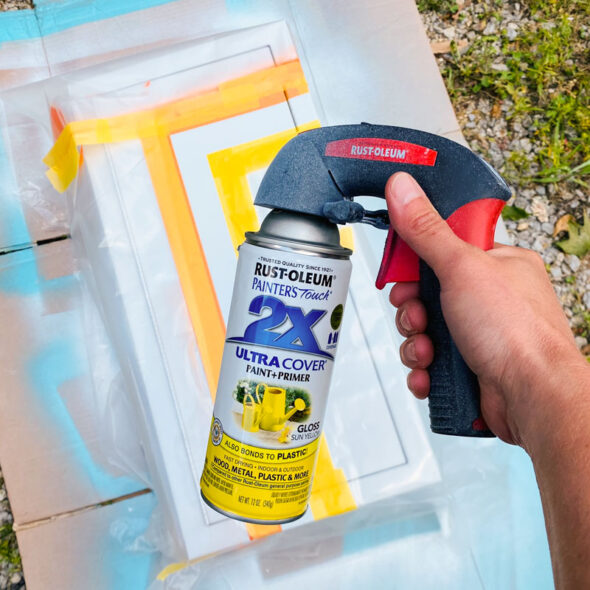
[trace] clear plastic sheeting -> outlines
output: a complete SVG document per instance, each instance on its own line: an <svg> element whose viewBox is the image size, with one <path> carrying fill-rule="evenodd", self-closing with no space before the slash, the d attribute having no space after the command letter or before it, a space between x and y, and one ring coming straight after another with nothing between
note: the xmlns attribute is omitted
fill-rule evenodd
<svg viewBox="0 0 590 590"><path fill-rule="evenodd" d="M464 440L429 434L425 407L408 393L397 350L400 343L387 297L373 288L385 233L368 227L341 228L342 243L354 249L352 280L326 416L325 437L309 509L301 520L269 530L224 518L201 502L199 486L236 263L236 250L246 230L255 230L266 212L251 205L257 187L274 154L296 133L323 124L370 122L414 127L457 138L457 125L424 37L409 36L419 19L412 2L367 2L355 6L341 2L190 2L181 1L54 33L43 41L52 72L60 75L0 94L9 181L0 195L1 206L14 212L12 227L21 227L18 239L1 225L4 246L70 233L74 243L84 298L85 352L89 360L106 466L114 473L132 475L154 489L159 503L147 534L128 543L129 551L160 551L161 573L150 589L278 587L288 583L329 587L470 588L528 588L517 563L546 574L548 570L531 565L528 547L546 557L546 542L540 540L538 497L525 455L496 441ZM141 24L127 38L119 32L132 19Z"/></svg>

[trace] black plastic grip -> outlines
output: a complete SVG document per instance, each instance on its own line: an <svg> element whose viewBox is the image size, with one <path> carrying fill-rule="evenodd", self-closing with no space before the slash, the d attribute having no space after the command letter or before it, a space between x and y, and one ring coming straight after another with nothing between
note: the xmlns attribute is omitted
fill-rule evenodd
<svg viewBox="0 0 590 590"><path fill-rule="evenodd" d="M464 361L451 336L443 316L440 301L440 284L433 270L421 260L420 265L420 296L427 310L428 322L427 333L433 342L434 350L434 359L429 369L431 387L430 385L429 403L431 430L436 433L451 435L479 437L494 437L481 417L479 381Z"/></svg>

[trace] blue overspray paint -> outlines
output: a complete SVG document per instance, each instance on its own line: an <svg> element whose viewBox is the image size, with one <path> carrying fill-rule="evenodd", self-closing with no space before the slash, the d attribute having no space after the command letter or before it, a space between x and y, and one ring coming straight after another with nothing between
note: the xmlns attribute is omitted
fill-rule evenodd
<svg viewBox="0 0 590 590"><path fill-rule="evenodd" d="M116 514L112 520L110 527L110 537L105 537L102 553L103 560L111 566L103 569L106 580L104 587L113 590L144 590L149 586L158 554L142 547L136 548L136 539L145 533L149 525L153 510L157 504L154 494L146 494L116 504Z"/></svg>
<svg viewBox="0 0 590 590"><path fill-rule="evenodd" d="M38 408L46 415L67 448L71 449L73 460L79 469L80 477L87 480L100 495L106 498L114 498L137 491L144 486L128 477L117 477L110 474L101 466L95 462L76 426L59 392L60 385L78 377L85 372L84 360L81 356L79 350L73 345L74 339L67 322L63 321L63 329L52 342L40 350L34 351L31 357L26 363L25 371L29 378L33 389L38 398Z"/></svg>
<svg viewBox="0 0 590 590"><path fill-rule="evenodd" d="M41 36L36 16L34 10L25 10L9 11L0 13L0 43L25 40L37 38Z"/></svg>
<svg viewBox="0 0 590 590"><path fill-rule="evenodd" d="M132 12L168 3L175 0L96 0L92 1L82 0L36 0L36 9L20 11L0 13L0 42L30 40L56 33L81 25L123 15Z"/></svg>
<svg viewBox="0 0 590 590"><path fill-rule="evenodd" d="M37 329L44 332L46 341L37 348L30 351L30 356L23 360L23 373L29 381L35 398L34 409L43 415L64 447L70 451L68 459L77 472L76 478L95 490L101 498L112 499L138 491L146 486L129 477L112 475L94 460L60 393L60 388L68 382L88 373L87 361L82 347L79 318L76 312L68 311L62 313L40 316ZM122 501L108 508L114 514L109 533L96 539L99 576L107 580L104 586L116 590L143 590L149 584L154 555L147 551L131 551L132 542L147 529L156 500L152 493ZM39 275L37 265L38 247L7 254L0 259L0 293L38 300L46 293L59 293L68 298L77 287L72 275L47 280Z"/></svg>
<svg viewBox="0 0 590 590"><path fill-rule="evenodd" d="M38 247L27 248L7 254L0 262L0 293L23 296L32 295L36 293L63 292L64 295L75 286L76 279L72 274L47 280L38 272L37 263L37 255Z"/></svg>

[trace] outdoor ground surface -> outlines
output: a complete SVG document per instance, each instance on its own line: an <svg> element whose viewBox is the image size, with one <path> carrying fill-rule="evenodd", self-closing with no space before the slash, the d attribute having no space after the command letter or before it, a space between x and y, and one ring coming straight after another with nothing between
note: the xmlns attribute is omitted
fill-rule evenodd
<svg viewBox="0 0 590 590"><path fill-rule="evenodd" d="M472 149L479 153L500 171L514 188L515 196L505 215L506 225L515 244L535 250L541 254L583 354L590 358L590 225L590 127L590 66L588 48L590 41L590 2L586 0L528 0L520 2L453 0L418 0L418 5L463 132ZM24 588L17 545L11 527L12 519L0 470L0 589ZM0 11L31 7L27 0L0 0Z"/></svg>

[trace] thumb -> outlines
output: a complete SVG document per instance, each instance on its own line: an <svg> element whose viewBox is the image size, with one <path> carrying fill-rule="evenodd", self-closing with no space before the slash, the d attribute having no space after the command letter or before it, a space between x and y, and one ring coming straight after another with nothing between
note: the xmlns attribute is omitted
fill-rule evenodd
<svg viewBox="0 0 590 590"><path fill-rule="evenodd" d="M388 179L385 190L385 194L391 223L397 234L440 276L451 265L455 265L457 255L462 254L467 244L454 234L452 230L435 209L420 186L411 175L403 172L398 172Z"/></svg>

